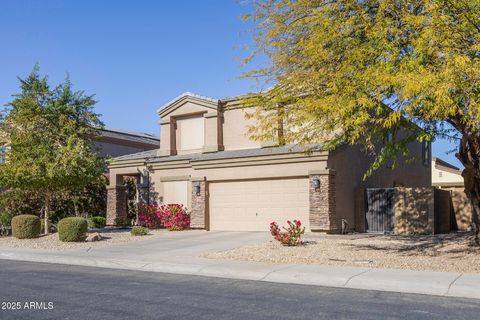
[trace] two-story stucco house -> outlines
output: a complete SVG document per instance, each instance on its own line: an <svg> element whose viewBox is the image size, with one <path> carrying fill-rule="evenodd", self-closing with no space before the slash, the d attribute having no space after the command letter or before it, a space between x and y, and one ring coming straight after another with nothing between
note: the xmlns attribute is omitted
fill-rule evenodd
<svg viewBox="0 0 480 320"><path fill-rule="evenodd" d="M247 134L247 127L255 123L245 119L245 111L238 98L213 99L185 92L159 109L161 129L159 149L115 158L110 163L110 185L108 191L107 223L112 224L124 218L126 213L124 188L121 183L124 176L137 176L143 201L157 201L161 203L180 203L186 206L192 215L192 227L213 230L238 230L267 231L272 220L284 224L286 220L299 219L308 231L338 232L343 218L353 229L359 217L355 217L355 192L361 187L393 187L397 186L426 187L431 185L430 159L421 159L430 156L430 151L419 143L414 143L410 146L412 155L418 155L419 161L405 165L395 170L387 168L380 169L365 182L362 178L372 159L363 154L360 147L343 146L333 151L317 150L307 154L299 146L267 146L251 140Z"/></svg>

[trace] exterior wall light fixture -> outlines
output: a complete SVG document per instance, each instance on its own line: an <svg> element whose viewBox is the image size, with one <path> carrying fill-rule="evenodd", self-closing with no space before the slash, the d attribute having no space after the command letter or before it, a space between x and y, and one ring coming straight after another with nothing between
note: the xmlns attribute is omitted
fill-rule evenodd
<svg viewBox="0 0 480 320"><path fill-rule="evenodd" d="M193 187L194 189L194 193L198 196L200 195L201 187L200 188L200 183L198 182L197 181Z"/></svg>
<svg viewBox="0 0 480 320"><path fill-rule="evenodd" d="M319 191L320 187L320 180L318 178L314 178L313 181L313 185L316 191Z"/></svg>

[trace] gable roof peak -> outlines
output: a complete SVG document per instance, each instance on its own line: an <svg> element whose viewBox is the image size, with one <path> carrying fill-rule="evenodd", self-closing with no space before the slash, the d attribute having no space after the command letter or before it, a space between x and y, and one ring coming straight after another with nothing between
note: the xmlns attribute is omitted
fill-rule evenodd
<svg viewBox="0 0 480 320"><path fill-rule="evenodd" d="M190 92L187 91L179 95L157 109L157 113L161 113L164 109L166 109L171 105L182 99L190 97L213 103L218 103L220 99L217 99L210 97L197 94Z"/></svg>

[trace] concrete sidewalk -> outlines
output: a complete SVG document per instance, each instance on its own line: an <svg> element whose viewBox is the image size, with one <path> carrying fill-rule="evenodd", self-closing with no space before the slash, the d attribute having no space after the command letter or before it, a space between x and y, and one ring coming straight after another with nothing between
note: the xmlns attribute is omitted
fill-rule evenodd
<svg viewBox="0 0 480 320"><path fill-rule="evenodd" d="M271 264L267 263L213 260L199 257L202 253L227 249L264 240L266 236L260 233L248 234L240 234L233 238L231 233L226 235L221 233L191 233L187 236L177 233L166 236L162 241L137 241L126 244L89 250L50 251L0 248L0 259L62 264L156 272L273 282L387 291L480 299L480 274L445 273L441 272L347 267L291 264Z"/></svg>

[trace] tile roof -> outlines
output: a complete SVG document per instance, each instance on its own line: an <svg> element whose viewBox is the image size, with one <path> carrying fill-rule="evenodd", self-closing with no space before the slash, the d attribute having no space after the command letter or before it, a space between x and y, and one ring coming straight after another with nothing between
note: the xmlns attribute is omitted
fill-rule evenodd
<svg viewBox="0 0 480 320"><path fill-rule="evenodd" d="M102 130L101 137L111 138L121 140L131 141L134 142L159 146L160 138L152 134L133 132L121 129L115 129L107 127Z"/></svg>

